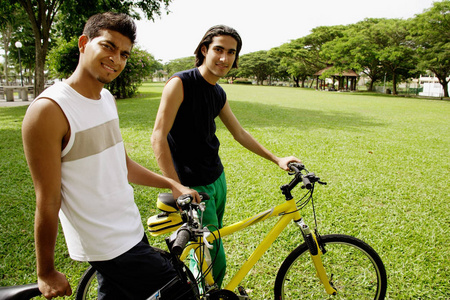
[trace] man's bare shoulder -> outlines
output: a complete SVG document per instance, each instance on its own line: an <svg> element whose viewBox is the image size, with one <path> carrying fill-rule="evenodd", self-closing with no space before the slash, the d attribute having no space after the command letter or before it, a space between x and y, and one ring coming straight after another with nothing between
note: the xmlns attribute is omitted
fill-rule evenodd
<svg viewBox="0 0 450 300"><path fill-rule="evenodd" d="M53 100L49 98L41 98L34 101L28 108L24 118L23 127L24 130L51 130L67 132L68 124L66 117L59 105Z"/></svg>

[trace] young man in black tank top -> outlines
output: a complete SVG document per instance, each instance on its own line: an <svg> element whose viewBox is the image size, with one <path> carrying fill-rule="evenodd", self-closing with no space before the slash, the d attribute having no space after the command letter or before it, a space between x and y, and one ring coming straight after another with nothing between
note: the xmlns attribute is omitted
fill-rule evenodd
<svg viewBox="0 0 450 300"><path fill-rule="evenodd" d="M298 158L291 156L282 158L273 154L262 145L242 127L232 111L224 91L217 83L219 79L227 75L231 68L237 68L239 54L242 44L239 34L232 28L222 25L209 28L195 51L196 59L196 68L178 73L171 77L164 88L151 140L153 149L159 165L164 175L180 182L198 191L207 192L211 198L206 204L206 209L203 220L205 225L210 225L221 228L226 199L226 182L222 164L218 153L220 144L215 134L215 118L218 116L236 140L244 147L258 155L273 162L283 169L288 170L288 162L301 162ZM225 274L226 262L222 243L218 241L211 252L211 257L215 258L216 262L213 269L213 276L220 287Z"/></svg>

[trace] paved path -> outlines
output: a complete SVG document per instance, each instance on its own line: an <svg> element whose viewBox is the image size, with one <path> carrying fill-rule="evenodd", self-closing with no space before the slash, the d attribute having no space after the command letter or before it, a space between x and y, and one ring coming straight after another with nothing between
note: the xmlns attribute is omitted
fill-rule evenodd
<svg viewBox="0 0 450 300"><path fill-rule="evenodd" d="M32 99L29 99L29 101L23 101L19 98L15 97L14 101L7 101L4 99L0 99L0 107L5 107L22 106L28 106L32 101Z"/></svg>

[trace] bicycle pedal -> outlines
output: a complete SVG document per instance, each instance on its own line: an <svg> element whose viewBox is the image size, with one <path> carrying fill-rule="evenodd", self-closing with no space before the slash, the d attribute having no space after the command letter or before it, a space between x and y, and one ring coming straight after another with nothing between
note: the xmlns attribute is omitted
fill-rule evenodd
<svg viewBox="0 0 450 300"><path fill-rule="evenodd" d="M237 298L242 299L250 299L245 289L241 286L239 286L238 289L239 293L239 297Z"/></svg>

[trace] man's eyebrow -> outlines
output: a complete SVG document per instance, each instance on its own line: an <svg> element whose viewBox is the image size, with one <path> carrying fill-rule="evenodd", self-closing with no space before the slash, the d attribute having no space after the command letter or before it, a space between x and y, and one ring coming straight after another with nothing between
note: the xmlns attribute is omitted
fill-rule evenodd
<svg viewBox="0 0 450 300"><path fill-rule="evenodd" d="M131 53L129 51L125 50L121 52L123 53L121 54L124 54L128 56L131 56Z"/></svg>
<svg viewBox="0 0 450 300"><path fill-rule="evenodd" d="M104 41L109 44L115 49L117 49L117 47L115 43L109 40ZM125 50L121 51L122 54L124 54L128 56L132 55L131 54L129 51Z"/></svg>
<svg viewBox="0 0 450 300"><path fill-rule="evenodd" d="M224 50L231 51L235 51L236 53L236 49L232 48L228 49L228 50L224 47L220 45L213 45L213 47L218 48Z"/></svg>
<svg viewBox="0 0 450 300"><path fill-rule="evenodd" d="M109 40L105 40L106 43L110 44L113 48L117 48L116 44L113 42Z"/></svg>

